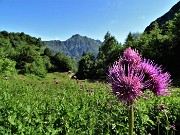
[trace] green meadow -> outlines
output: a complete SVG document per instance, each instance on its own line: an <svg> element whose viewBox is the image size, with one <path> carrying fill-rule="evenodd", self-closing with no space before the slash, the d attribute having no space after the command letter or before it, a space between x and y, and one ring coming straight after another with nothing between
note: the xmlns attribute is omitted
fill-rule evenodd
<svg viewBox="0 0 180 135"><path fill-rule="evenodd" d="M0 76L1 81L0 84L0 134L5 135L83 135L128 135L128 109L111 94L111 90L107 83L103 81L97 80L92 81L71 79L71 75L65 72L66 73L48 73L46 78L41 78L34 75L18 75L11 77ZM180 133L180 89L171 87L172 92L168 96L162 97L155 97L151 92L147 91L144 93L144 97L139 98L134 107L135 111L135 125L134 132L138 135L157 135L158 131L159 131L161 135L172 135Z"/></svg>

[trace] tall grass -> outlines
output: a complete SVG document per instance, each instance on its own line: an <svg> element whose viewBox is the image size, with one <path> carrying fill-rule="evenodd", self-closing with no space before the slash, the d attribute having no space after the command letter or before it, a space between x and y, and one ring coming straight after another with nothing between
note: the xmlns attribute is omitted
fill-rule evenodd
<svg viewBox="0 0 180 135"><path fill-rule="evenodd" d="M99 135L110 134L114 135L117 134L124 135L128 134L128 124L127 109L110 94L110 88L105 83L96 81L92 82L86 80L82 81L71 79L67 73L54 73L49 75L43 79L32 75L26 76L19 75L19 76L4 78L6 77L1 76L0 89L0 134L22 134L39 135L51 134L84 135ZM155 97L151 92L146 92L147 100L146 97L140 98L138 102L135 103L135 125L134 129L136 134L146 135L147 134L157 135L159 130L161 135L166 134L178 134L180 127L180 89L174 88L171 94L166 97ZM165 103L165 106L160 105ZM175 130L173 126L175 126Z"/></svg>

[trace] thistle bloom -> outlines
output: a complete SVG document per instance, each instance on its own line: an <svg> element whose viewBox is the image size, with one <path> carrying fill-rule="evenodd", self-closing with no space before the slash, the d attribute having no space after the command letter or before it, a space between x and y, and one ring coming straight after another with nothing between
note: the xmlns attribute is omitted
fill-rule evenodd
<svg viewBox="0 0 180 135"><path fill-rule="evenodd" d="M152 90L154 94L158 96L161 95L166 95L170 92L167 89L169 85L170 81L170 74L166 72L167 73L163 73L162 68L151 61L150 60L142 59L141 55L135 50L133 50L129 48L124 51L123 57L121 58L113 64L113 66L109 68L108 77L111 82L112 92L115 96L116 95L119 100L128 105L132 104L136 99L137 101L137 97L142 96L144 90L148 89Z"/></svg>
<svg viewBox="0 0 180 135"><path fill-rule="evenodd" d="M144 89L148 89L152 90L154 94L158 96L161 95L166 95L171 91L167 90L167 89L169 85L170 81L170 74L166 72L167 73L162 73L162 68L159 66L153 63L152 61L148 60L144 59L146 60L143 60L139 66L139 70L140 70L144 73L145 73L144 85L145 83Z"/></svg>
<svg viewBox="0 0 180 135"><path fill-rule="evenodd" d="M141 57L137 51L138 50L132 50L131 48L127 48L124 52L123 58L121 60L121 64L130 64L131 66L135 66L139 64L141 61Z"/></svg>
<svg viewBox="0 0 180 135"><path fill-rule="evenodd" d="M117 96L117 98L121 101L126 104L130 104L134 102L135 99L136 101L137 96L141 96L142 95L142 91L141 90L143 87L142 81L143 79L143 74L139 74L134 72L134 69L129 67L127 72L126 74L126 70L127 70L125 66L123 68L121 64L120 66L120 61L114 64L113 67L109 69L109 75L108 75L110 80L112 81L111 85L112 89L112 93Z"/></svg>

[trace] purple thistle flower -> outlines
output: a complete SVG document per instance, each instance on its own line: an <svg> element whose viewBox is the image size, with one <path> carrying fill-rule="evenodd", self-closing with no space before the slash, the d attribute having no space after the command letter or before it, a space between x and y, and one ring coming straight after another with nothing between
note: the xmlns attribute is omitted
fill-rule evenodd
<svg viewBox="0 0 180 135"><path fill-rule="evenodd" d="M144 89L149 89L153 91L155 95L159 96L160 95L165 95L169 94L170 91L168 90L167 89L169 85L171 80L170 79L170 74L166 72L167 73L162 73L162 68L159 66L153 63L152 61L144 59L139 66L139 69L145 74L145 78L143 84L144 82Z"/></svg>
<svg viewBox="0 0 180 135"><path fill-rule="evenodd" d="M140 65L138 65L140 69L141 70L145 73L146 73L150 76L157 75L162 72L162 71L161 67L156 64L153 63L153 61L145 59L143 60L142 60Z"/></svg>
<svg viewBox="0 0 180 135"><path fill-rule="evenodd" d="M108 73L109 78L112 82L111 86L112 88L112 93L117 96L117 98L121 101L126 104L132 104L137 98L137 96L141 96L142 95L142 91L141 90L143 87L142 81L144 76L142 75L144 74L137 73L135 72L136 70L130 67L128 67L128 71L126 74L127 67L124 66L124 67L117 62L116 61L112 68L109 69L109 75Z"/></svg>
<svg viewBox="0 0 180 135"><path fill-rule="evenodd" d="M126 49L123 54L123 58L121 59L121 63L124 64L138 65L141 61L141 57L138 52L137 50L132 50L130 47Z"/></svg>
<svg viewBox="0 0 180 135"><path fill-rule="evenodd" d="M122 58L121 58L113 64L113 66L109 68L108 77L111 82L112 92L112 93L118 97L118 99L124 103L129 105L133 103L137 98L137 97L142 96L143 91L147 89L149 89L153 91L155 95L159 96L160 95L166 95L171 91L167 90L170 82L170 74L166 72L167 73L163 73L161 67L155 64L152 61L144 59L144 61L136 50L135 51L130 48L129 48L124 51L124 54Z"/></svg>

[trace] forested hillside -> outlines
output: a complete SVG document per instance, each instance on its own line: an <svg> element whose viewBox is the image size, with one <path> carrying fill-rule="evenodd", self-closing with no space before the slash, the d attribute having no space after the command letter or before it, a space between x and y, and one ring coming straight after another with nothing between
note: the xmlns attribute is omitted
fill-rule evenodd
<svg viewBox="0 0 180 135"><path fill-rule="evenodd" d="M6 31L1 31L0 34L0 73L6 75L11 75L19 73L22 74L33 74L37 75L41 77L45 77L47 72L62 71L66 71L70 70L75 69L75 66L70 58L61 54L62 53L53 54L53 52L47 48L44 50L42 49L44 45L44 41L43 43L40 38L31 37L31 36L24 33L23 32L19 33L10 32L10 33Z"/></svg>

